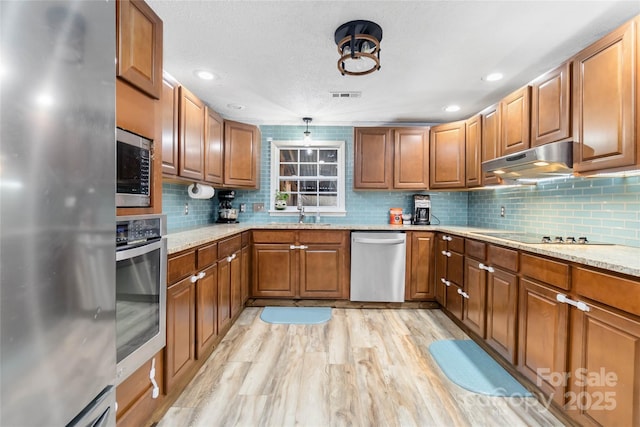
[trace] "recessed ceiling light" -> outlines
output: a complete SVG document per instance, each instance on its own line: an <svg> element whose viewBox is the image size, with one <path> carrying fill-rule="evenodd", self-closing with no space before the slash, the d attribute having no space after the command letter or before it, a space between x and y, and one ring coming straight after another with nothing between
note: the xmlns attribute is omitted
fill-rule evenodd
<svg viewBox="0 0 640 427"><path fill-rule="evenodd" d="M492 82L500 80L503 78L503 74L501 73L491 73L484 77L483 80L490 82Z"/></svg>
<svg viewBox="0 0 640 427"><path fill-rule="evenodd" d="M227 107L231 109L238 110L242 110L246 108L246 106L240 104L230 103L226 105L228 106Z"/></svg>
<svg viewBox="0 0 640 427"><path fill-rule="evenodd" d="M198 70L194 71L195 75L201 79L206 80L212 80L216 77L215 76L212 72L205 70Z"/></svg>
<svg viewBox="0 0 640 427"><path fill-rule="evenodd" d="M456 112L460 110L460 106L456 105L449 105L444 108L444 111L449 112Z"/></svg>

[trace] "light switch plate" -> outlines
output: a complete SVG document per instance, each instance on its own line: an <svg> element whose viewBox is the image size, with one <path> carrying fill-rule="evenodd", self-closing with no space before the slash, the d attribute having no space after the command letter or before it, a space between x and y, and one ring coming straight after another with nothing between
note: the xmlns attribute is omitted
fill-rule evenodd
<svg viewBox="0 0 640 427"><path fill-rule="evenodd" d="M264 203L253 203L253 212L264 212L265 210Z"/></svg>

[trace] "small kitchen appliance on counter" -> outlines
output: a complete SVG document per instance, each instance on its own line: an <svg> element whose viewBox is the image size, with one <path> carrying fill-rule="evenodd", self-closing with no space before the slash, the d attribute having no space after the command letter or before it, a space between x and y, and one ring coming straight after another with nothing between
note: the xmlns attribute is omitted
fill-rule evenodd
<svg viewBox="0 0 640 427"><path fill-rule="evenodd" d="M417 225L430 225L430 208L431 210L430 196L428 195L416 194L413 196L414 200L414 207L412 224Z"/></svg>
<svg viewBox="0 0 640 427"><path fill-rule="evenodd" d="M232 202L235 198L235 190L221 190L216 194L219 200L218 215L217 223L238 223L237 218L237 209L232 208Z"/></svg>

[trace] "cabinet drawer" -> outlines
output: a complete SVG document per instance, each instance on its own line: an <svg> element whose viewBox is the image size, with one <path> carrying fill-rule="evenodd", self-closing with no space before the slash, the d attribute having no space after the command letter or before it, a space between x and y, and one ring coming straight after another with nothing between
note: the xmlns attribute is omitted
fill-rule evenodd
<svg viewBox="0 0 640 427"><path fill-rule="evenodd" d="M460 253L460 254L464 254L465 243L464 238L456 236L449 236L452 240L448 242L448 248L450 251L454 251Z"/></svg>
<svg viewBox="0 0 640 427"><path fill-rule="evenodd" d="M482 242L467 239L465 243L465 255L484 261L486 256L486 244Z"/></svg>
<svg viewBox="0 0 640 427"><path fill-rule="evenodd" d="M188 251L169 258L168 261L167 284L170 285L191 274L196 270L196 251Z"/></svg>
<svg viewBox="0 0 640 427"><path fill-rule="evenodd" d="M340 231L318 230L300 230L299 233L299 242L304 244L309 243L335 243L339 244L342 243L344 236L344 232Z"/></svg>
<svg viewBox="0 0 640 427"><path fill-rule="evenodd" d="M218 259L229 256L241 249L241 235L239 234L232 237L218 242Z"/></svg>
<svg viewBox="0 0 640 427"><path fill-rule="evenodd" d="M199 269L210 265L216 262L218 258L218 247L216 242L207 246L202 247L197 250L197 265Z"/></svg>
<svg viewBox="0 0 640 427"><path fill-rule="evenodd" d="M514 272L518 272L518 252L515 250L505 248L491 245L489 245L487 255L487 261L490 266L497 266Z"/></svg>
<svg viewBox="0 0 640 427"><path fill-rule="evenodd" d="M537 280L566 290L570 290L569 271L569 266L564 263L535 256L529 254L523 253L521 259L521 271L523 275Z"/></svg>
<svg viewBox="0 0 640 427"><path fill-rule="evenodd" d="M572 270L572 283L574 291L578 294L610 306L636 315L640 315L640 280L634 280L605 273L591 270L580 267L574 267Z"/></svg>
<svg viewBox="0 0 640 427"><path fill-rule="evenodd" d="M279 231L281 230L257 230L252 232L253 238L253 243L287 243L294 244L296 240L296 232L287 230Z"/></svg>

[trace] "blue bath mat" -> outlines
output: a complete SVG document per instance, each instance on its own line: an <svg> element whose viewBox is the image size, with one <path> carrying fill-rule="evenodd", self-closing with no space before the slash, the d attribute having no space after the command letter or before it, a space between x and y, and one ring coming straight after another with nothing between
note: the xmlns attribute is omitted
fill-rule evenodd
<svg viewBox="0 0 640 427"><path fill-rule="evenodd" d="M263 309L260 318L264 321L269 323L284 324L318 324L326 322L331 319L331 307L274 307L268 306Z"/></svg>
<svg viewBox="0 0 640 427"><path fill-rule="evenodd" d="M446 376L456 384L470 391L491 396L509 396L528 397L533 395L528 391L481 348L473 340L441 340L430 344L429 351Z"/></svg>

